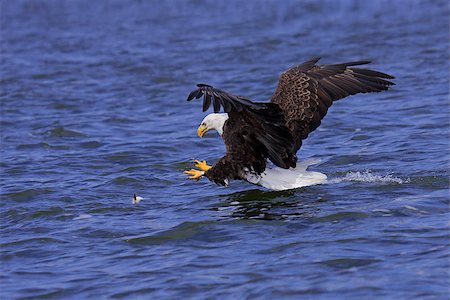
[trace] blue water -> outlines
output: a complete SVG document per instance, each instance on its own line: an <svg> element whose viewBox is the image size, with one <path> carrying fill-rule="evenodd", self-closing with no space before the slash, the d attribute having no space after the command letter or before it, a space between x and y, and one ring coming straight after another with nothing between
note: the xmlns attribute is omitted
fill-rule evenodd
<svg viewBox="0 0 450 300"><path fill-rule="evenodd" d="M46 298L213 299L373 299L449 299L449 11L447 1L202 1L5 1L0 1L1 73L1 244L0 295L2 299ZM318 130L307 139L299 153L300 160L316 157L323 161L310 169L327 174L330 183L277 193L242 182L234 182L226 189L205 180L190 183L182 173L196 158L213 162L224 154L224 144L214 133L200 140L195 131L203 116L201 104L184 101L197 82L205 82L260 102L269 100L282 70L319 55L325 64L370 58L373 68L396 76L396 85L390 92L353 96L335 104ZM133 192L144 198L139 204L132 205Z"/></svg>

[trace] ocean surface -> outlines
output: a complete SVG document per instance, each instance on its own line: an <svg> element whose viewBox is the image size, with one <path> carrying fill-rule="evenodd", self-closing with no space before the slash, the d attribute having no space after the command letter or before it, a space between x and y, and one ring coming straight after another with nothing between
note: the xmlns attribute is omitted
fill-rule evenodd
<svg viewBox="0 0 450 300"><path fill-rule="evenodd" d="M1 104L0 299L8 299L372 299L449 299L449 9L447 1L330 1L208 1L204 0L148 1L10 1L0 0ZM369 59L372 68L396 76L396 86L389 92L352 96L334 104L321 126L305 141L298 158L322 160L310 169L328 175L327 184L280 192L269 191L245 182L233 182L228 188L219 187L204 179L191 183L182 172L193 166L193 158L213 163L225 153L223 141L212 133L200 140L195 132L204 115L199 102L186 102L187 94L199 83L207 83L257 101L268 101L276 86L279 73L314 56L322 56L322 64ZM133 193L143 198L140 203L132 204Z"/></svg>

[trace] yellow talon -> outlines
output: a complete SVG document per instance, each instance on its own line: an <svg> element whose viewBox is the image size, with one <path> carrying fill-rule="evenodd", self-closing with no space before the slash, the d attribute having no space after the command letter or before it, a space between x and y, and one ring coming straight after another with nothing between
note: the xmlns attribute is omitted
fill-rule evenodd
<svg viewBox="0 0 450 300"><path fill-rule="evenodd" d="M193 161L196 163L195 166L205 172L212 168L211 166L207 165L206 161L205 160L201 162L202 161L196 160Z"/></svg>
<svg viewBox="0 0 450 300"><path fill-rule="evenodd" d="M199 170L193 169L191 169L187 171L184 171L185 174L191 175L193 175L188 177L188 178L194 180L198 180L203 176L204 172Z"/></svg>

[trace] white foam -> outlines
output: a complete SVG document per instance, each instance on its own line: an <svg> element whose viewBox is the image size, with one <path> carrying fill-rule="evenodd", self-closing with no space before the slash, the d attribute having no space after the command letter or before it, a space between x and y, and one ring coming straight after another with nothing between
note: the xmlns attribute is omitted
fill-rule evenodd
<svg viewBox="0 0 450 300"><path fill-rule="evenodd" d="M93 216L89 214L80 214L80 215L72 219L73 220L81 220L85 219L90 218Z"/></svg>
<svg viewBox="0 0 450 300"><path fill-rule="evenodd" d="M331 184L343 182L357 182L378 183L395 183L399 184L408 183L411 181L408 179L403 179L393 176L392 174L382 175L373 174L369 169L363 172L356 171L358 172L349 172L343 177L336 178L326 181Z"/></svg>

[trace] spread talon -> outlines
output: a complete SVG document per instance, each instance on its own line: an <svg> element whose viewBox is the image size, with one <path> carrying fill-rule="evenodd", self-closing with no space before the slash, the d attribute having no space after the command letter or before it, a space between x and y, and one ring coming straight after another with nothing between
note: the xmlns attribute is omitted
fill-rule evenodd
<svg viewBox="0 0 450 300"><path fill-rule="evenodd" d="M207 165L206 161L204 160L205 161L194 160L195 164L195 166L205 172L212 168L211 166Z"/></svg>
<svg viewBox="0 0 450 300"><path fill-rule="evenodd" d="M192 176L187 177L192 180L198 180L203 176L204 172L199 170L193 169L191 169L187 171L184 171L185 174L192 175Z"/></svg>

